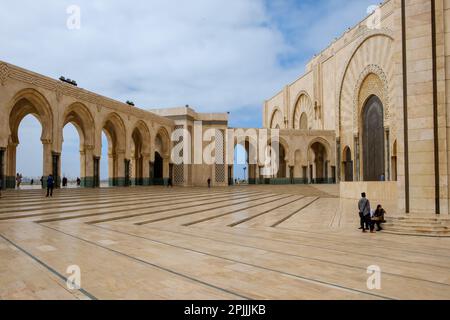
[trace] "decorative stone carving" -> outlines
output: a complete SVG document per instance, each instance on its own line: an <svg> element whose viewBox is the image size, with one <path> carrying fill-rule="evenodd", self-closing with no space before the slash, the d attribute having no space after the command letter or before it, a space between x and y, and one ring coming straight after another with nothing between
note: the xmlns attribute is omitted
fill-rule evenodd
<svg viewBox="0 0 450 320"><path fill-rule="evenodd" d="M5 63L1 63L3 64L0 64L0 83L3 87L5 85L7 80L9 77L9 67Z"/></svg>
<svg viewBox="0 0 450 320"><path fill-rule="evenodd" d="M337 101L336 108L336 122L337 136L341 135L340 134L341 126L341 113L342 109L341 102L341 98L346 74L351 61L356 53L365 41L372 37L377 36L383 36L387 37L392 40L394 39L394 34L392 30L386 28L378 29L373 30L373 29L366 28L362 33L357 34L356 38L360 38L355 43L353 47L352 54L350 54L343 64L344 67L340 75L337 79L338 83L337 82L336 101Z"/></svg>
<svg viewBox="0 0 450 320"><path fill-rule="evenodd" d="M383 103L384 115L384 120L386 124L389 120L390 116L389 91L387 77L381 67L371 64L366 67L360 74L357 82L355 85L353 99L353 118L354 124L357 124L359 115L365 101L372 95L376 95ZM357 131L359 127L355 126L353 130Z"/></svg>
<svg viewBox="0 0 450 320"><path fill-rule="evenodd" d="M58 102L60 102L63 96L63 84L61 83L57 83L55 89L56 98Z"/></svg>

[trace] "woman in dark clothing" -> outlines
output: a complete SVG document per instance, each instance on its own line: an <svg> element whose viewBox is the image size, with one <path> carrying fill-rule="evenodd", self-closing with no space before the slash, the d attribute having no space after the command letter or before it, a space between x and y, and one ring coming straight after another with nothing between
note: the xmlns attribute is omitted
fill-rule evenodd
<svg viewBox="0 0 450 320"><path fill-rule="evenodd" d="M378 204L377 208L374 213L373 219L373 223L376 224L377 228L377 231L380 231L384 229L381 226L381 224L385 222L385 216L386 212L385 211L380 204L379 206Z"/></svg>

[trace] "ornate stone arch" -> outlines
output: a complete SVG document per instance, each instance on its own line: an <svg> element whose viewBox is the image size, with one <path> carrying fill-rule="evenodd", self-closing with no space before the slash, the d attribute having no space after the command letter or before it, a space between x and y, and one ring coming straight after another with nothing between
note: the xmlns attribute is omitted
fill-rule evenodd
<svg viewBox="0 0 450 320"><path fill-rule="evenodd" d="M360 74L354 90L353 109L353 120L355 124L360 122L361 114L363 108L367 100L374 95L380 99L383 105L384 113L384 120L385 124L389 122L390 114L389 93L389 87L386 75L382 68L380 66L371 64L366 67ZM359 126L354 126L354 133L358 133L359 129Z"/></svg>
<svg viewBox="0 0 450 320"><path fill-rule="evenodd" d="M277 106L273 111L270 119L270 129L282 129L284 128L284 121L283 114L279 108Z"/></svg>
<svg viewBox="0 0 450 320"><path fill-rule="evenodd" d="M146 123L142 120L138 120L132 127L133 129L131 130L131 134L132 136L135 131L138 131L142 139L143 148L143 152L146 153L150 153L151 139L150 129L149 128Z"/></svg>
<svg viewBox="0 0 450 320"><path fill-rule="evenodd" d="M103 120L102 127L106 132L106 136L111 144L110 146L117 152L125 152L126 148L126 138L125 140L126 133L126 129L125 124L123 120L118 113L113 112L108 114L106 118Z"/></svg>
<svg viewBox="0 0 450 320"><path fill-rule="evenodd" d="M67 106L65 110L63 115L61 129L63 130L68 123L72 123L78 131L80 139L80 151L86 146L94 147L95 143L95 122L93 117L91 113L87 107L83 104L79 102L75 102Z"/></svg>
<svg viewBox="0 0 450 320"><path fill-rule="evenodd" d="M336 126L337 136L341 136L342 116L342 100L344 85L350 64L355 56L364 44L373 38L378 36L386 38L392 42L394 41L394 38L392 30L385 28L372 30L368 28L365 32L358 34L359 41L357 40L351 53L345 61L344 68L338 78L338 89L336 92L336 102L337 100L336 109ZM385 48L378 48L378 50L385 50ZM390 63L392 63L392 59L390 59Z"/></svg>
<svg viewBox="0 0 450 320"><path fill-rule="evenodd" d="M313 124L314 117L314 113L312 101L310 97L306 91L301 91L298 96L294 110L293 115L293 129L299 130L301 126L300 125L300 121L303 114L306 115L307 119L308 126L306 129L312 128L311 122Z"/></svg>
<svg viewBox="0 0 450 320"><path fill-rule="evenodd" d="M325 148L327 154L327 158L330 160L331 160L333 156L331 147L329 142L325 139L321 137L316 137L309 142L307 150L307 156L308 160L310 158L310 154L312 150L311 148L315 143L319 143L323 145Z"/></svg>
<svg viewBox="0 0 450 320"><path fill-rule="evenodd" d="M154 146L155 146L154 151L158 151L156 149L159 147L158 144L161 143L160 150L162 154L160 155L164 158L170 156L170 152L171 148L170 149L171 143L170 136L167 129L163 126L160 126L157 131L155 138Z"/></svg>
<svg viewBox="0 0 450 320"><path fill-rule="evenodd" d="M8 106L9 125L11 142L15 143L19 143L18 134L18 129L21 122L26 115L33 114L40 121L42 128L41 141L51 142L53 137L53 114L50 105L44 95L34 89L28 88L18 92L11 101Z"/></svg>

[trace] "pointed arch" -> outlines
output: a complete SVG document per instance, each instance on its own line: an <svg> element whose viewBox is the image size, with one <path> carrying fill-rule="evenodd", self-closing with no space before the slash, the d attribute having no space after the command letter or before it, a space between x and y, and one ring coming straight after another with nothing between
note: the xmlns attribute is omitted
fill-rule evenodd
<svg viewBox="0 0 450 320"><path fill-rule="evenodd" d="M299 95L294 109L293 118L293 129L298 130L308 130L312 129L312 122L314 118L314 112L313 108L312 101L309 96L304 90Z"/></svg>
<svg viewBox="0 0 450 320"><path fill-rule="evenodd" d="M284 128L283 123L284 123L283 119L283 115L281 111L278 107L276 107L272 114L270 124L270 128L273 129L280 129Z"/></svg>
<svg viewBox="0 0 450 320"><path fill-rule="evenodd" d="M28 88L18 92L11 101L8 108L10 136L12 143L19 144L18 133L18 129L21 122L27 115L32 114L38 119L41 124L42 128L41 140L49 142L52 141L53 133L53 114L49 103L45 97L38 91L34 89Z"/></svg>

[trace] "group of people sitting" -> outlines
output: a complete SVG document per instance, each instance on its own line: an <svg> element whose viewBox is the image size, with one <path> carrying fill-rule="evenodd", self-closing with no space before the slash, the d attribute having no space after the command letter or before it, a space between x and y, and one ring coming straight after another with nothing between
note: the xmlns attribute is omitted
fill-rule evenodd
<svg viewBox="0 0 450 320"><path fill-rule="evenodd" d="M361 193L361 198L358 203L358 207L360 220L360 228L365 234L369 229L371 233L375 233L375 226L377 226L377 231L382 231L383 229L381 225L386 222L385 217L386 212L383 208L382 205L378 205L376 210L371 210L370 202L367 198L365 193Z"/></svg>

